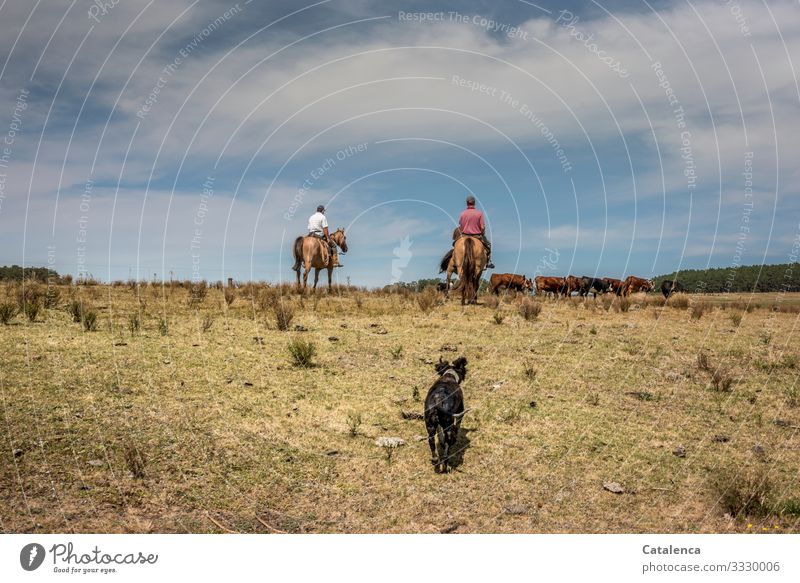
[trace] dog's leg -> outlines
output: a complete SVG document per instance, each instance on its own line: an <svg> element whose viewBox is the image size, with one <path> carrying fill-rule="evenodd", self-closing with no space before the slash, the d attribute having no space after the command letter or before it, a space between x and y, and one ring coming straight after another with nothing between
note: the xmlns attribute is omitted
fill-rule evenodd
<svg viewBox="0 0 800 583"><path fill-rule="evenodd" d="M430 424L426 422L426 427L428 435L428 442L431 452L431 462L436 470L439 462L436 449L436 443L435 439L436 433L436 424Z"/></svg>

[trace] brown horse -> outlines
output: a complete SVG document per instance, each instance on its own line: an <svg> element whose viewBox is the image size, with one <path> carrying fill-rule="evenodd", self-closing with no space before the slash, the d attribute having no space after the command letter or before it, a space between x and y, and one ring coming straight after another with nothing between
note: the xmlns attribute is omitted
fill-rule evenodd
<svg viewBox="0 0 800 583"><path fill-rule="evenodd" d="M462 296L462 306L466 303L476 304L481 277L487 263L487 255L485 247L481 241L473 236L463 236L456 240L452 255L447 267L447 283L449 287L452 274L455 270L459 278L459 286Z"/></svg>
<svg viewBox="0 0 800 583"><path fill-rule="evenodd" d="M303 291L307 289L308 276L311 269L315 269L313 289L317 287L320 269L327 268L329 292L332 290L332 274L334 266L334 258L326 242L318 237L310 236L300 237L295 240L293 251L295 260L302 263L300 268L304 270L303 277ZM345 254L348 249L344 230L340 228L330 234L330 238ZM300 270L297 270L297 286L300 290Z"/></svg>

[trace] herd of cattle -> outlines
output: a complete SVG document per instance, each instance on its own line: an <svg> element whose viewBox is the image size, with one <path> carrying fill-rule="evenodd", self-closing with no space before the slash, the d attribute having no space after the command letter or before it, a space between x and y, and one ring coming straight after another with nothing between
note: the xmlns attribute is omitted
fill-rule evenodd
<svg viewBox="0 0 800 583"><path fill-rule="evenodd" d="M503 290L513 290L521 292L533 292L547 296L551 294L556 298L562 296L569 297L576 291L580 296L585 297L592 293L594 298L598 294L613 293L619 296L626 296L638 292L648 292L654 290L654 284L648 279L630 276L623 280L610 278L578 277L570 275L565 277L536 276L533 280L527 278L523 275L505 273L503 274L493 274L490 279L490 286L493 293L497 295ZM665 280L660 287L665 299L673 293L683 291L682 285L678 281Z"/></svg>

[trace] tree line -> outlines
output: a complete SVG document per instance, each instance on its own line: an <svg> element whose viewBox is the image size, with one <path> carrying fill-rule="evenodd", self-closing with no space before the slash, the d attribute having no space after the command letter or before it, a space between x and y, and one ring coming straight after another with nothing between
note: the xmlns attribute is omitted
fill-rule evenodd
<svg viewBox="0 0 800 583"><path fill-rule="evenodd" d="M791 264L757 265L722 268L714 268L702 270L692 269L663 275L653 278L657 291L664 280L679 281L688 293L740 293L763 292L800 292L800 267L796 262Z"/></svg>

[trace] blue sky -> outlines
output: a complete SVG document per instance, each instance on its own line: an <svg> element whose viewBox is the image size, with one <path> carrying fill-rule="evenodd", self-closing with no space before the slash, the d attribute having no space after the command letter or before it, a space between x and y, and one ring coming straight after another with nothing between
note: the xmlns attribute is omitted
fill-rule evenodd
<svg viewBox="0 0 800 583"><path fill-rule="evenodd" d="M467 193L474 193L487 215L498 270L532 274L555 249L559 260L546 274L655 275L680 269L787 261L800 227L798 188L800 8L792 2L559 2L369 2L360 0L252 3L124 0L103 10L92 2L47 3L9 0L0 6L0 177L0 264L51 265L61 273L87 272L100 279L191 277L290 280L290 244L318 203L326 204L332 227L346 227L350 249L338 278L369 286L434 276Z"/></svg>

